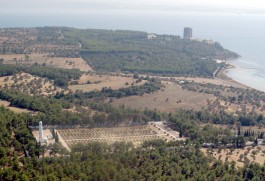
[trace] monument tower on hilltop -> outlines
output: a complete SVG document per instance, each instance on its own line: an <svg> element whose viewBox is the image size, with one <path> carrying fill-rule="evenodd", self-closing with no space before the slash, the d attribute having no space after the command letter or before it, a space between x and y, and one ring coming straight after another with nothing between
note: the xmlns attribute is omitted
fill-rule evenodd
<svg viewBox="0 0 265 181"><path fill-rule="evenodd" d="M43 128L42 121L40 121L39 124L39 142L42 143L44 142L43 132Z"/></svg>

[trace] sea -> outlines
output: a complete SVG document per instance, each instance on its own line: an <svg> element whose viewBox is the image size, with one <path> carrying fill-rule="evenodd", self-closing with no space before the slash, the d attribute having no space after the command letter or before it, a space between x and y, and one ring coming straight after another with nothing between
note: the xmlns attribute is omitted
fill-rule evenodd
<svg viewBox="0 0 265 181"><path fill-rule="evenodd" d="M179 11L148 11L144 10L132 11L128 10L110 11L101 11L92 11L76 13L62 13L62 12L50 14L13 14L0 14L0 27L31 27L54 26L63 26L81 28L106 29L119 30L134 30L143 31L151 33L178 35L183 36L183 27L191 27L193 30L193 37L197 39L211 39L220 42L224 48L237 52L241 57L235 60L231 60L228 62L236 67L229 70L226 74L235 80L258 90L265 91L265 14L232 13L205 12Z"/></svg>

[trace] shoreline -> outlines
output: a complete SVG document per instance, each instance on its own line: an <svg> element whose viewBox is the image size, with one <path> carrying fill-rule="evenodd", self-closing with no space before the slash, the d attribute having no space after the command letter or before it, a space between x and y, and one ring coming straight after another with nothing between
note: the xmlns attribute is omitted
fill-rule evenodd
<svg viewBox="0 0 265 181"><path fill-rule="evenodd" d="M236 79L232 77L234 76L230 76L227 74L229 74L228 72L233 69L235 70L237 69L241 69L248 70L248 68L243 68L231 63L230 61L233 60L235 60L239 59L240 58L235 59L231 59L225 63L229 66L228 67L220 71L220 73L217 77L222 78L226 80L230 80L237 84L244 86L245 88L252 89L263 92L265 92L265 89L264 91L261 87L260 89L255 87L256 86L252 86L248 84L243 81L236 80ZM219 76L220 74L220 77Z"/></svg>
<svg viewBox="0 0 265 181"><path fill-rule="evenodd" d="M221 69L219 72L216 78L219 79L224 80L222 81L226 81L232 84L239 86L241 88L252 89L256 89L254 88L253 88L245 84L235 80L235 79L232 78L227 75L227 73L229 70L230 69L235 68L233 67L229 67L231 68Z"/></svg>

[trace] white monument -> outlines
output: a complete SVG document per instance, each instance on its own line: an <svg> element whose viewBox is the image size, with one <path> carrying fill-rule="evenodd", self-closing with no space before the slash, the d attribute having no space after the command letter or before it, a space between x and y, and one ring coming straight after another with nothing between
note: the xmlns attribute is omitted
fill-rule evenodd
<svg viewBox="0 0 265 181"><path fill-rule="evenodd" d="M42 143L44 142L43 130L42 121L40 121L39 124L39 142Z"/></svg>

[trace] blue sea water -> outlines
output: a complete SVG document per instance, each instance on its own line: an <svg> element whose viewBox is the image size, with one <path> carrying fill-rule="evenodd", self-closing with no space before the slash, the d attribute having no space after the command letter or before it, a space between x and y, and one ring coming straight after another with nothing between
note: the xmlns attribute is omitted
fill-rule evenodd
<svg viewBox="0 0 265 181"><path fill-rule="evenodd" d="M48 26L64 26L82 28L109 29L116 29L135 30L146 31L152 33L165 34L182 35L184 27L188 26L193 28L194 38L207 39L211 39L220 42L226 48L236 52L242 56L238 59L229 62L238 68L229 70L228 75L238 81L257 89L265 91L265 14L248 14L226 13L216 13L177 11L123 11L119 11L91 11L79 13L37 14L0 14L0 27L25 27Z"/></svg>

